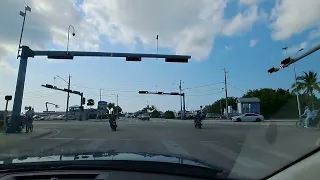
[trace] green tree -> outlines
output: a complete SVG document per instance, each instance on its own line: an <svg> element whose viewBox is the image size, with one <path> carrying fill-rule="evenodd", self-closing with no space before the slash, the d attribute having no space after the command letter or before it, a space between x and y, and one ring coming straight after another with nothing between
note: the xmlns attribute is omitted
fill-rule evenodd
<svg viewBox="0 0 320 180"><path fill-rule="evenodd" d="M303 91L303 94L307 94L309 97L308 102L311 98L311 101L312 109L314 109L314 91L320 92L320 82L319 82L317 77L317 73L312 71L308 71L310 72L304 72L303 71L304 75L297 77L297 83L292 84L293 92L299 93L297 92Z"/></svg>
<svg viewBox="0 0 320 180"><path fill-rule="evenodd" d="M159 118L161 114L160 113L157 109L154 109L151 113L151 117L154 118Z"/></svg>
<svg viewBox="0 0 320 180"><path fill-rule="evenodd" d="M95 103L93 99L88 99L87 102L87 106L91 107L95 105Z"/></svg>
<svg viewBox="0 0 320 180"><path fill-rule="evenodd" d="M166 111L164 114L164 118L167 119L175 119L175 116L173 111Z"/></svg>
<svg viewBox="0 0 320 180"><path fill-rule="evenodd" d="M206 105L203 109L203 110L206 114L209 113L221 113L221 109L223 114L223 109L224 109L226 105L225 102L226 104L226 100L225 98L221 98L221 99L216 101L212 104L210 105ZM236 104L237 98L235 97L228 97L228 106L232 106L233 109L237 109L237 102Z"/></svg>
<svg viewBox="0 0 320 180"><path fill-rule="evenodd" d="M281 89L277 89L277 90L269 88L261 88L263 89L259 89L249 90L243 97L247 98L248 97L256 97L260 99L260 108L261 114L268 118L272 117L272 116L281 114L286 113L290 113L288 112L281 112L281 108L282 109L288 104L289 100L294 99L295 97L289 90ZM297 114L293 112L297 112L296 107L295 109L292 113L292 111L289 112L295 115Z"/></svg>

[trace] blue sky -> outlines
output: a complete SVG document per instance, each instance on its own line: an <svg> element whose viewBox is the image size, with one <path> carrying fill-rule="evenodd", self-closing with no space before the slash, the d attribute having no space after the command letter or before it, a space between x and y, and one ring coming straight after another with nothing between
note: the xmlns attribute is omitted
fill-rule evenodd
<svg viewBox="0 0 320 180"><path fill-rule="evenodd" d="M180 106L179 96L138 95L138 90L161 91L169 92L178 91L178 81L183 80L183 88L190 88L185 90L187 110L196 109L201 105L207 105L224 96L223 87L224 76L223 67L228 70L228 94L239 98L247 89L265 88L289 88L294 80L292 66L270 75L266 71L273 66L279 66L280 61L285 58L282 47L289 46L289 55L301 46L307 51L319 42L319 35L309 39L311 33L318 29L317 25L305 27L302 32L294 32L288 37L275 39L272 35L274 30L270 27L272 23L271 16L271 9L275 7L275 2L263 1L256 5L258 9L258 14L266 18L251 24L241 32L227 35L222 32L212 34L207 38L215 37L211 42L212 47L208 51L208 55L203 55L199 58L199 53L193 50L173 48L171 44L164 42L170 38L159 35L159 53L174 54L182 52L193 57L188 64L172 63L165 63L164 60L145 59L141 62L127 62L122 58L103 58L77 57L73 60L57 61L47 60L39 57L29 60L27 73L23 106L34 105L36 110L44 111L44 102L48 101L58 104L62 107L57 110L65 110L66 93L45 89L39 85L44 84L53 84L55 74L67 79L68 74L71 74L71 89L82 91L87 99L92 98L97 102L99 98L99 89L102 88L102 99L109 102L116 102L115 94L119 94L119 105L126 111L135 111L141 109L147 104L154 105L161 110L179 110ZM98 40L99 48L94 50L117 52L156 53L156 32L154 32L154 39L143 40L144 36L142 31L135 35L137 40L134 45L118 41L113 41L111 36L102 33L102 29L95 27L100 32ZM319 73L320 52L311 55L296 63L298 75L305 71L311 70ZM224 18L231 21L239 13L245 16L245 12L254 5L250 4L244 5L237 1L230 1L224 11ZM16 72L11 74L7 73L0 73L1 86L0 95L13 94L15 88ZM82 36L77 40L78 34L85 33L77 24L73 24L76 28L76 36L70 39L70 50L88 50L81 45ZM64 49L66 45L56 40L52 37L41 45L35 45L45 49ZM13 69L17 69L18 62L12 53L5 56L6 61ZM80 100L78 96L71 95L71 105L78 104ZM67 87L66 83L57 78L55 82L58 87ZM31 36L32 28L28 28L26 23L25 37ZM81 19L88 15L85 10L78 12ZM77 1L76 5L83 8L85 1ZM21 23L21 19L17 18L17 27ZM0 106L4 107L4 100L0 100ZM203 84L208 86L200 88ZM161 30L163 34L167 30ZM250 40L253 44L250 48ZM74 45L72 41L77 41Z"/></svg>

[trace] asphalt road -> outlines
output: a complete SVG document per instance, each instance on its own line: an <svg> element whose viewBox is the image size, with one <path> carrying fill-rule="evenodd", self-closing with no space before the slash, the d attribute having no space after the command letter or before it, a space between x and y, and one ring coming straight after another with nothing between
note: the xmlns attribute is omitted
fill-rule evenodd
<svg viewBox="0 0 320 180"><path fill-rule="evenodd" d="M295 126L273 122L263 123L213 123L209 121L204 121L203 129L195 129L191 121L180 121L174 120L152 119L149 121L142 121L135 119L122 119L118 121L118 130L113 132L106 121L95 120L85 121L40 121L34 123L35 131L46 129L51 132L44 135L19 141L0 143L0 158L22 156L49 155L55 155L63 153L76 152L110 151L127 152L147 152L173 155L177 154L182 156L191 157L225 168L252 178L268 174L291 162L301 156L319 146L320 140L319 132L315 132L310 129L298 130ZM0 136L3 139L10 136ZM26 134L22 134L18 136L23 136Z"/></svg>

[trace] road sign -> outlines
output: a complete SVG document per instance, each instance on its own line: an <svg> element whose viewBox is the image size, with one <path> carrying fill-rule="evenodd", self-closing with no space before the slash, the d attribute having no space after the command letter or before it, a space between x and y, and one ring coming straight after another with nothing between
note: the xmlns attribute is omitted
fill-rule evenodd
<svg viewBox="0 0 320 180"><path fill-rule="evenodd" d="M109 104L105 101L98 101L98 109L107 109L107 106Z"/></svg>

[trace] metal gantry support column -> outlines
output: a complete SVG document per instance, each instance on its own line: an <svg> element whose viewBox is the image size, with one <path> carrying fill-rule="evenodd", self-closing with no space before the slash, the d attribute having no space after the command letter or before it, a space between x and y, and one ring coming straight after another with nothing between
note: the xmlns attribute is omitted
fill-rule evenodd
<svg viewBox="0 0 320 180"><path fill-rule="evenodd" d="M33 52L30 48L26 46L22 46L19 68L18 73L16 86L15 91L14 102L13 107L11 120L11 124L8 130L9 133L13 133L17 131L20 123L21 123L21 111L23 95L27 67L28 57L32 57L34 56Z"/></svg>

